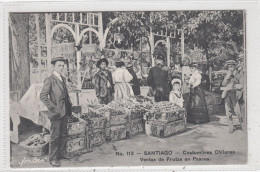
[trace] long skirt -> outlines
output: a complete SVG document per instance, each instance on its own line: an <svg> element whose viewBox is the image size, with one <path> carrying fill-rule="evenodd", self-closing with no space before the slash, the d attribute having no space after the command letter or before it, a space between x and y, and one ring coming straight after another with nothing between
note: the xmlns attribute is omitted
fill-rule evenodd
<svg viewBox="0 0 260 172"><path fill-rule="evenodd" d="M207 107L207 105L204 92L201 88L197 87L192 90L191 89L189 100L187 114L187 121L191 123L197 124L209 122L209 117Z"/></svg>
<svg viewBox="0 0 260 172"><path fill-rule="evenodd" d="M115 90L114 94L114 98L115 102L116 100L127 99L134 95L132 88L130 85L131 84L125 83L116 83L114 86L114 90Z"/></svg>

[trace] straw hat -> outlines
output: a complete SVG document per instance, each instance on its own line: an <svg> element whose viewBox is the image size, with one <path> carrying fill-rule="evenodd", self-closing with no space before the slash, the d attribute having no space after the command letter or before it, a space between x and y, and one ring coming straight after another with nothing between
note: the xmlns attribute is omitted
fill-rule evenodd
<svg viewBox="0 0 260 172"><path fill-rule="evenodd" d="M179 83L181 86L182 81L180 79L176 78L172 80L171 83L173 86L175 83Z"/></svg>
<svg viewBox="0 0 260 172"><path fill-rule="evenodd" d="M57 56L51 59L51 64L55 65L54 64L58 61L62 61L65 62L66 61L62 55L58 55L60 56Z"/></svg>

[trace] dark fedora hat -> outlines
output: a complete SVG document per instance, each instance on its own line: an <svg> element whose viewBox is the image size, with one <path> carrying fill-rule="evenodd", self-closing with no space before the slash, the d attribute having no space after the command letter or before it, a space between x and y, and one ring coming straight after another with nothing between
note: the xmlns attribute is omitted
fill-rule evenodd
<svg viewBox="0 0 260 172"><path fill-rule="evenodd" d="M57 56L51 59L51 64L55 65L54 64L58 61L61 61L66 62L66 58L65 60L64 57L60 55L61 56Z"/></svg>
<svg viewBox="0 0 260 172"><path fill-rule="evenodd" d="M97 66L98 67L100 68L101 63L103 62L107 63L106 64L107 67L109 63L107 59L105 58L103 58L99 60L98 59Z"/></svg>

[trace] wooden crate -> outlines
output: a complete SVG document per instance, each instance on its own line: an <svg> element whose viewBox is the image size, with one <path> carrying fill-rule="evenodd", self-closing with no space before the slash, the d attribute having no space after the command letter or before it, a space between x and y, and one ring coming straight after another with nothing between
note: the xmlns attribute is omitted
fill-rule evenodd
<svg viewBox="0 0 260 172"><path fill-rule="evenodd" d="M81 136L85 135L86 129L86 123L87 125L86 121L82 120L78 121L80 122L68 123L67 124L67 130L68 136L75 136L73 137Z"/></svg>
<svg viewBox="0 0 260 172"><path fill-rule="evenodd" d="M82 137L72 138L68 137L66 140L66 144L65 153L66 156L74 156L79 155L83 153L89 152L90 151L87 146L87 141L88 141L86 136L80 136Z"/></svg>
<svg viewBox="0 0 260 172"><path fill-rule="evenodd" d="M143 119L144 114L145 116L146 111L141 109L142 110L137 109L139 110L135 109L137 110L131 110L130 115L130 120L138 120L139 118L139 120Z"/></svg>
<svg viewBox="0 0 260 172"><path fill-rule="evenodd" d="M125 124L128 122L128 118L127 114L122 114L124 115L110 115L107 127L118 125Z"/></svg>
<svg viewBox="0 0 260 172"><path fill-rule="evenodd" d="M88 125L90 129L94 130L99 129L105 129L106 127L107 121L106 117L102 117L100 118L92 118L88 121Z"/></svg>
<svg viewBox="0 0 260 172"><path fill-rule="evenodd" d="M87 136L89 140L88 145L89 143L88 147L93 148L93 147L101 145L105 143L106 139L105 133L106 134L104 129L98 129L96 130L90 130L86 131L88 132Z"/></svg>
<svg viewBox="0 0 260 172"><path fill-rule="evenodd" d="M182 132L186 130L186 125L185 120L180 120L176 121L168 123L157 122L151 123L151 135L153 136L162 138L171 136L172 135Z"/></svg>
<svg viewBox="0 0 260 172"><path fill-rule="evenodd" d="M147 120L149 121L153 121L166 122L166 123L176 121L182 119L186 116L186 112L184 111L180 111L178 112L160 112L150 113L148 112L148 118Z"/></svg>
<svg viewBox="0 0 260 172"><path fill-rule="evenodd" d="M109 131L108 134L110 134L106 137L108 137L110 141L114 141L121 140L127 138L126 130L126 126L124 125L119 125L117 126L111 126L108 131Z"/></svg>
<svg viewBox="0 0 260 172"><path fill-rule="evenodd" d="M127 127L127 131L131 137L139 134L144 134L145 130L145 122L142 118L141 120L139 119L135 120L131 120L128 124Z"/></svg>

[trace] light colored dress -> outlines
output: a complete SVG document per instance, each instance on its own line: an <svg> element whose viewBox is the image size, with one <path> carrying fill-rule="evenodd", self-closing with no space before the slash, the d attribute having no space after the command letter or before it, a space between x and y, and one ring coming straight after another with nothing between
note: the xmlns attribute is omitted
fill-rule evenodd
<svg viewBox="0 0 260 172"><path fill-rule="evenodd" d="M184 103L183 97L181 93L177 91L171 91L169 97L169 101L173 103L182 108L183 106L183 101Z"/></svg>
<svg viewBox="0 0 260 172"><path fill-rule="evenodd" d="M129 73L127 69L123 68L118 68L112 73L113 83L115 84L114 87L114 100L128 99L130 96L134 96L134 94L132 88L129 83L133 78L133 76Z"/></svg>

